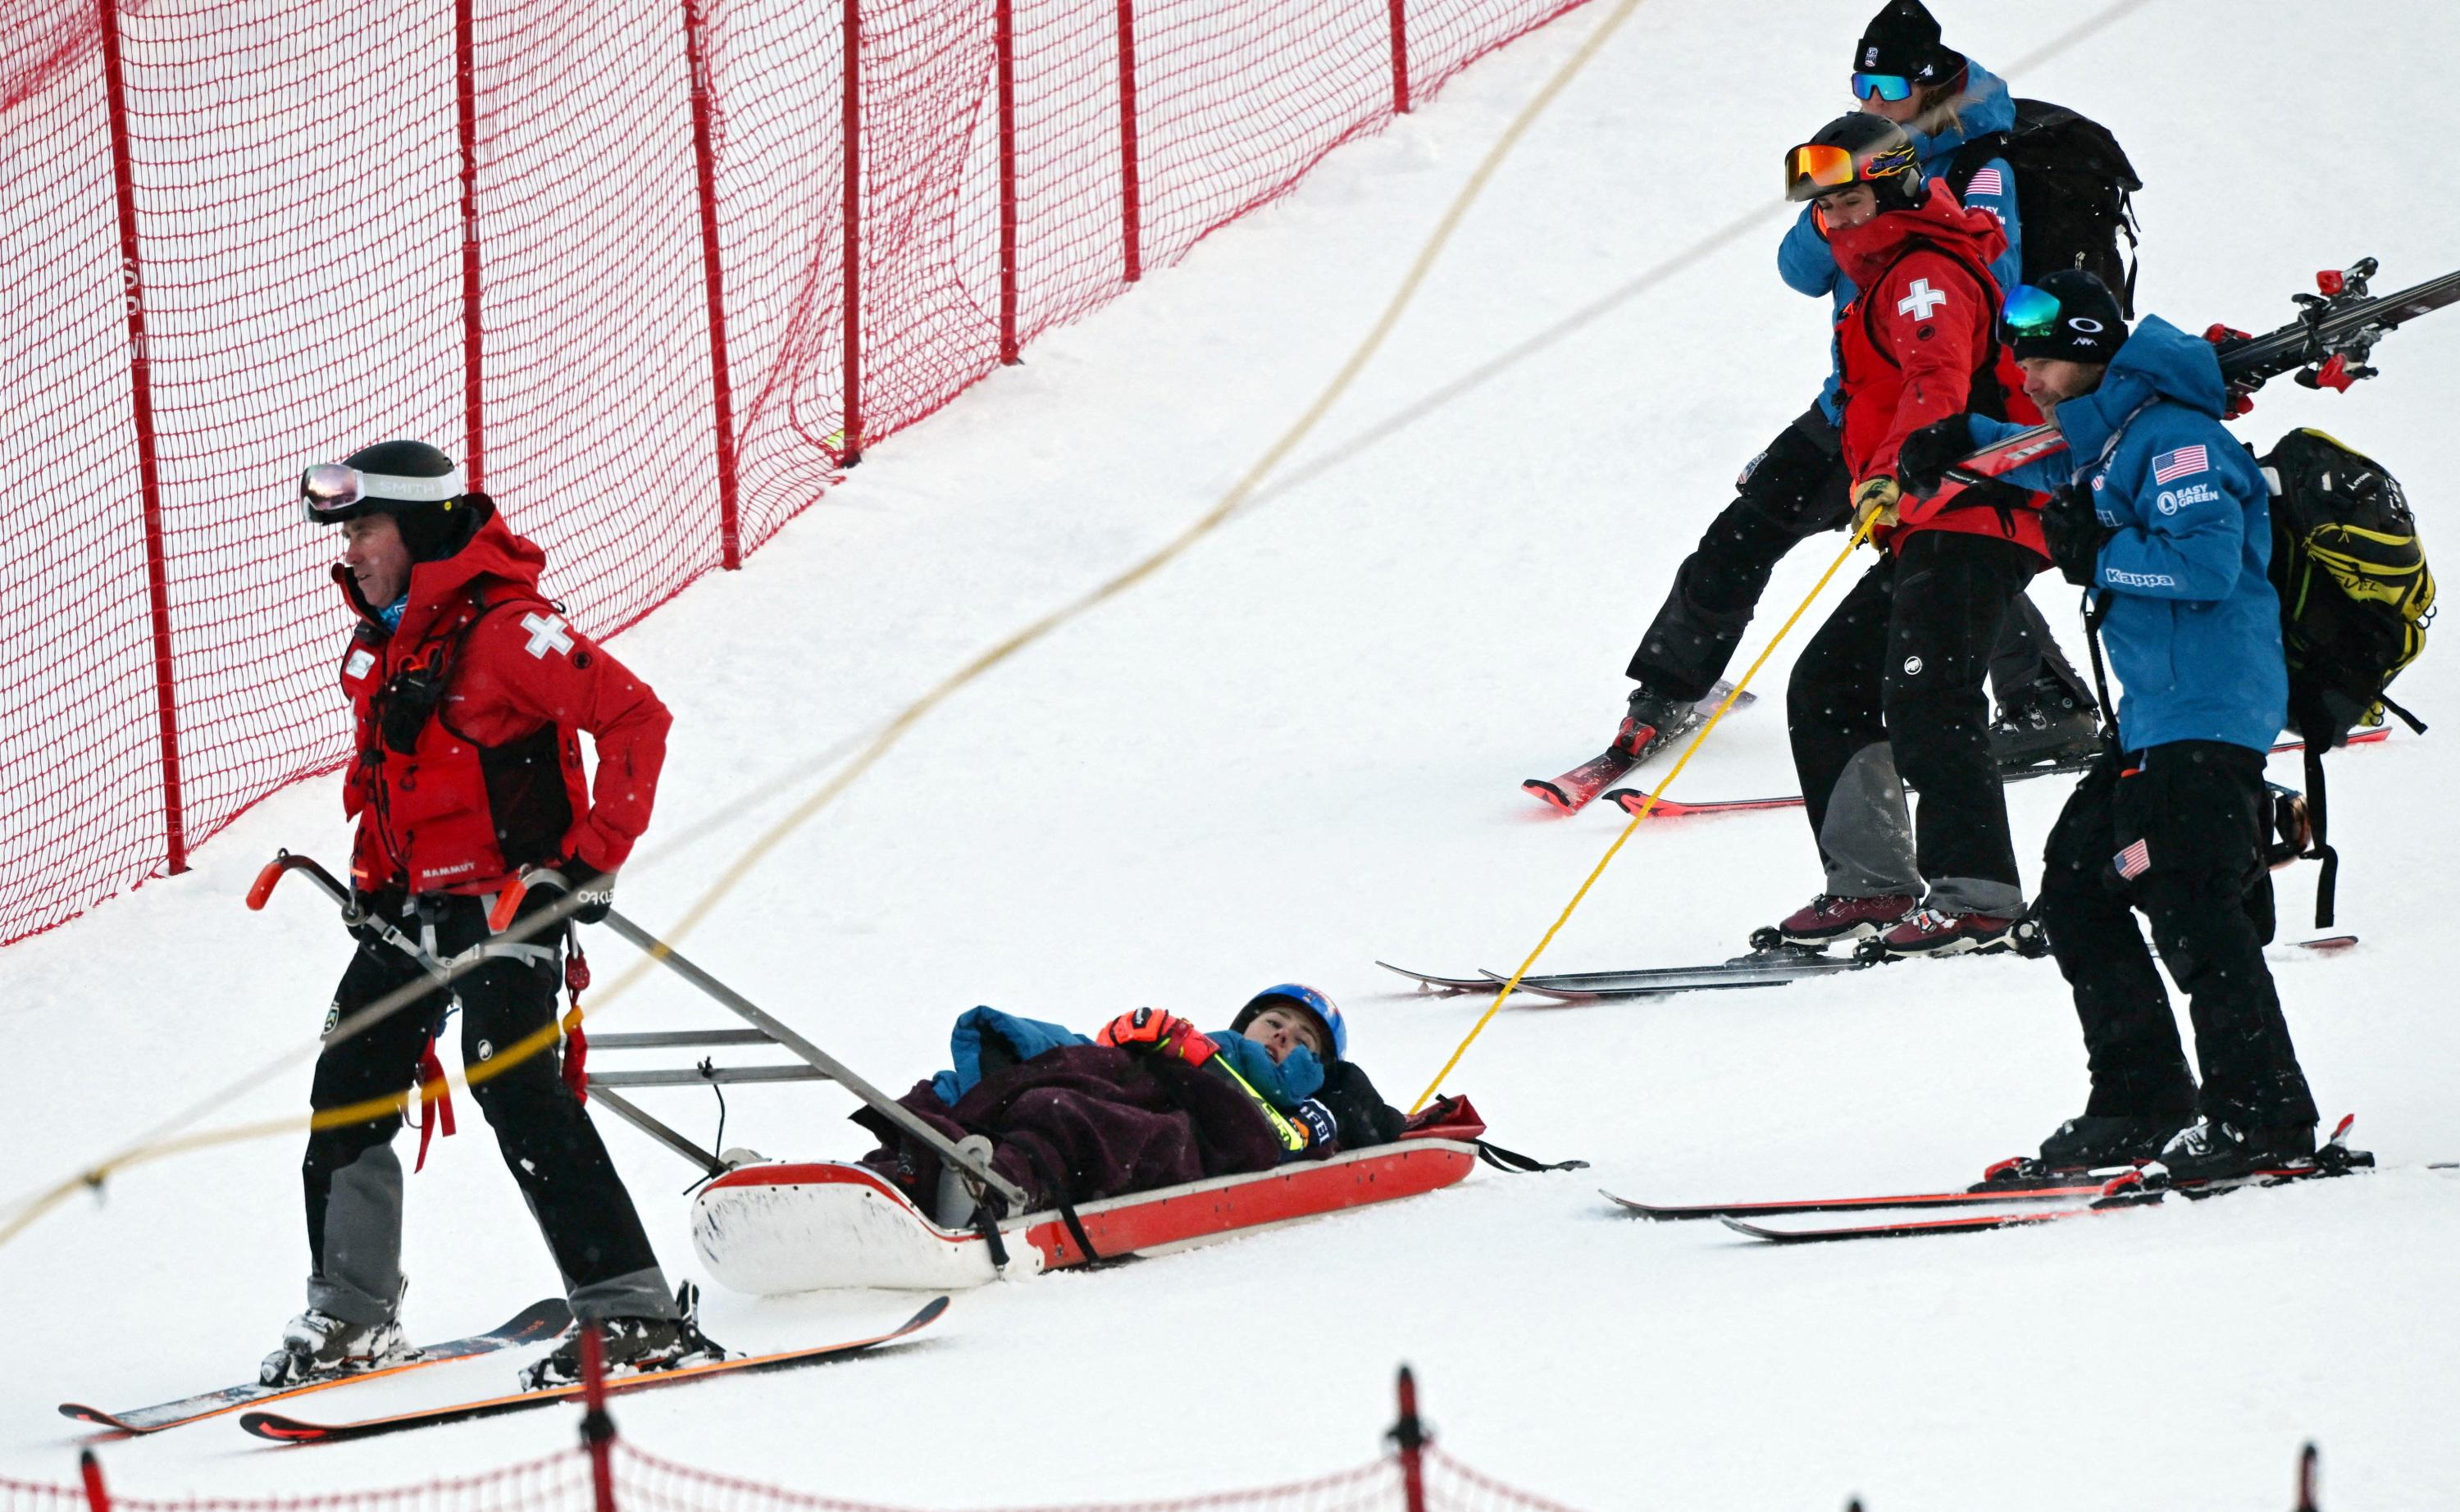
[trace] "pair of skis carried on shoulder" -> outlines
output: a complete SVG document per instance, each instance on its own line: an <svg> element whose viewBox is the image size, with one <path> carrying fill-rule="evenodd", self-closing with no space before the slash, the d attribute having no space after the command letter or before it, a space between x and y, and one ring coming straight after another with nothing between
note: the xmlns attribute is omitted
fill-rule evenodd
<svg viewBox="0 0 2460 1512"><path fill-rule="evenodd" d="M1989 1168L1983 1181L1963 1188L1792 1201L1761 1201L1686 1205L1648 1204L1601 1190L1624 1213L1656 1221L1716 1220L1736 1232L1764 1243L1789 1245L1979 1232L2068 1221L2157 1204L2173 1194L2194 1201L2249 1187L2277 1186L2373 1169L2373 1154L2347 1146L2352 1116L2342 1118L2327 1142L2312 1156L2286 1160L2236 1178L2177 1182L2156 1161L2085 1172L2048 1170L2030 1157L2003 1161ZM1808 1226L1770 1225L1768 1219L1841 1213L1906 1215L1856 1223ZM1943 1209L1992 1208L1937 1216Z"/></svg>
<svg viewBox="0 0 2460 1512"><path fill-rule="evenodd" d="M244 1409L240 1427L257 1437L284 1443L325 1442L357 1438L520 1411L581 1398L587 1389L581 1383L477 1397L410 1412L343 1422L310 1422L261 1408L270 1403L357 1382L397 1375L553 1340L571 1325L571 1315L562 1299L538 1302L487 1332L423 1347L397 1363L316 1377L284 1387L248 1383L117 1414L77 1403L61 1403L61 1415L96 1427L127 1435L145 1435ZM791 1369L852 1356L908 1336L937 1320L949 1305L947 1296L933 1299L900 1326L880 1334L803 1348L703 1361L664 1370L607 1376L604 1388L609 1395L632 1393L721 1375Z"/></svg>

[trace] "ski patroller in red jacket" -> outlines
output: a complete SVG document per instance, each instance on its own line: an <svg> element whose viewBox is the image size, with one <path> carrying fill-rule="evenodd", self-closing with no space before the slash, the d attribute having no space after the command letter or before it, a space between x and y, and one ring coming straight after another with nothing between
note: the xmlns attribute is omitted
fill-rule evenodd
<svg viewBox="0 0 2460 1512"><path fill-rule="evenodd" d="M539 590L543 551L509 530L490 507L469 543L450 558L414 564L401 624L389 633L342 565L333 574L359 620L341 669L342 685L353 702L356 750L345 777L344 809L360 821L353 856L353 883L362 890L466 893L492 892L522 865L569 856L601 872L619 866L648 823L671 714L649 688L565 620ZM597 749L595 790L585 778L579 735L586 732ZM420 668L441 692L423 708L415 690Z"/></svg>
<svg viewBox="0 0 2460 1512"><path fill-rule="evenodd" d="M2035 425L2040 420L2010 352L1994 338L2002 294L1986 268L2004 245L2004 230L1988 211L1961 206L1943 181L1933 181L1920 207L1878 214L1858 226L1829 229L1838 266L1862 290L1838 315L1836 333L1841 387L1843 452L1854 484L1895 473L1902 439L1922 426L1969 411ZM1925 500L1907 494L1898 505L1898 525L1874 532L1892 550L1916 532L1932 529L2000 535L2047 557L2038 515L2039 495L2026 496L2025 507L2003 508L1958 500L1952 493ZM2013 504L2013 491L1994 491Z"/></svg>

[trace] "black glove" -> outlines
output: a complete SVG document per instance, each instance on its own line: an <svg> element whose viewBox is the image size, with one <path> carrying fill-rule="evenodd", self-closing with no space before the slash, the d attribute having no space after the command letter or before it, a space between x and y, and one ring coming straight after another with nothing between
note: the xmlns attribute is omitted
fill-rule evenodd
<svg viewBox="0 0 2460 1512"><path fill-rule="evenodd" d="M580 903L568 917L580 923L594 925L604 922L611 910L616 875L613 871L600 873L577 860L567 860L560 869L570 882Z"/></svg>
<svg viewBox="0 0 2460 1512"><path fill-rule="evenodd" d="M616 872L602 873L575 857L567 856L524 874L534 891L540 882L547 882L556 890L568 890L580 901L566 918L592 926L604 922L611 909Z"/></svg>
<svg viewBox="0 0 2460 1512"><path fill-rule="evenodd" d="M2072 488L2060 488L2040 512L2047 550L2064 578L2072 585L2089 587L2095 585L2098 550L2115 531L2102 524L2091 505Z"/></svg>
<svg viewBox="0 0 2460 1512"><path fill-rule="evenodd" d="M1908 490L1924 499L1935 493L1943 481L1947 469L1975 449L1967 415L1960 414L1919 428L1906 437L1898 451L1898 475Z"/></svg>

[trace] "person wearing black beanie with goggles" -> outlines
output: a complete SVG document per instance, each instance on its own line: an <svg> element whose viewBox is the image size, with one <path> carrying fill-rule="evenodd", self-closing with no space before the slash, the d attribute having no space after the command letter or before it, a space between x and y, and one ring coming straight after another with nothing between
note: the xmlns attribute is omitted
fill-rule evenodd
<svg viewBox="0 0 2460 1512"><path fill-rule="evenodd" d="M2265 754L2286 719L2288 692L2278 596L2269 579L2269 489L2259 465L2221 425L2232 402L2213 344L2149 315L2130 333L2114 294L2091 272L2062 270L2009 294L2004 327L2033 400L2064 436L2068 449L2006 476L2058 493L2044 522L2061 573L2086 589L2110 670L2125 690L2115 712L2116 737L2082 777L2049 835L2036 910L2073 994L2089 1056L2089 1100L2041 1146L2045 1164L2084 1169L2158 1158L2178 1180L2231 1178L2314 1156L2317 1115L2261 948L2273 935ZM1954 460L2021 428L1970 414L1946 419L1908 439L1900 458L1909 485L1933 487ZM2132 911L2147 915L2161 957L2189 1000L2201 1082L2186 1062L2167 993Z"/></svg>
<svg viewBox="0 0 2460 1512"><path fill-rule="evenodd" d="M1673 584L1629 661L1625 674L1636 682L1615 749L1641 759L1697 725L1693 702L1707 696L1731 661L1776 564L1797 543L1848 522L1847 478L1840 452L1837 373L1833 366L1815 401L1750 460L1736 482L1736 497L1713 520L1674 573ZM2015 173L2004 158L1991 157L1960 177L1953 169L1964 144L2015 127L2015 106L2006 83L1942 42L1940 24L1918 0L1892 0L1869 21L1852 53L1849 83L1858 111L1901 128L1914 148L1919 186L1944 178L1962 203L1995 216L2007 242L1988 266L2003 289L2023 280ZM2089 752L2098 728L2089 689L2028 598L2018 597L1991 652L1989 677L2000 709L1989 734L1993 756L2004 770ZM1791 288L1832 301L1832 319L1856 297L1811 207L1806 205L1777 248L1778 272Z"/></svg>

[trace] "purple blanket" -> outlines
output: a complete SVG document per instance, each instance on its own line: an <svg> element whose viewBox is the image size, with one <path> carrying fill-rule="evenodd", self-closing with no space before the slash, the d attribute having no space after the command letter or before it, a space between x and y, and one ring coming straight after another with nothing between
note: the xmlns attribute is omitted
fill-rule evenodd
<svg viewBox="0 0 2460 1512"><path fill-rule="evenodd" d="M1284 1155L1276 1136L1248 1095L1221 1077L1171 1059L1134 1054L1105 1045L1056 1048L986 1076L952 1108L940 1100L925 1079L899 1101L952 1139L978 1133L993 1140L995 1170L1031 1194L1037 1210L1224 1175L1271 1169ZM942 1165L938 1154L899 1134L883 1116L866 1107L852 1118L882 1142L863 1162L888 1174L929 1211Z"/></svg>

